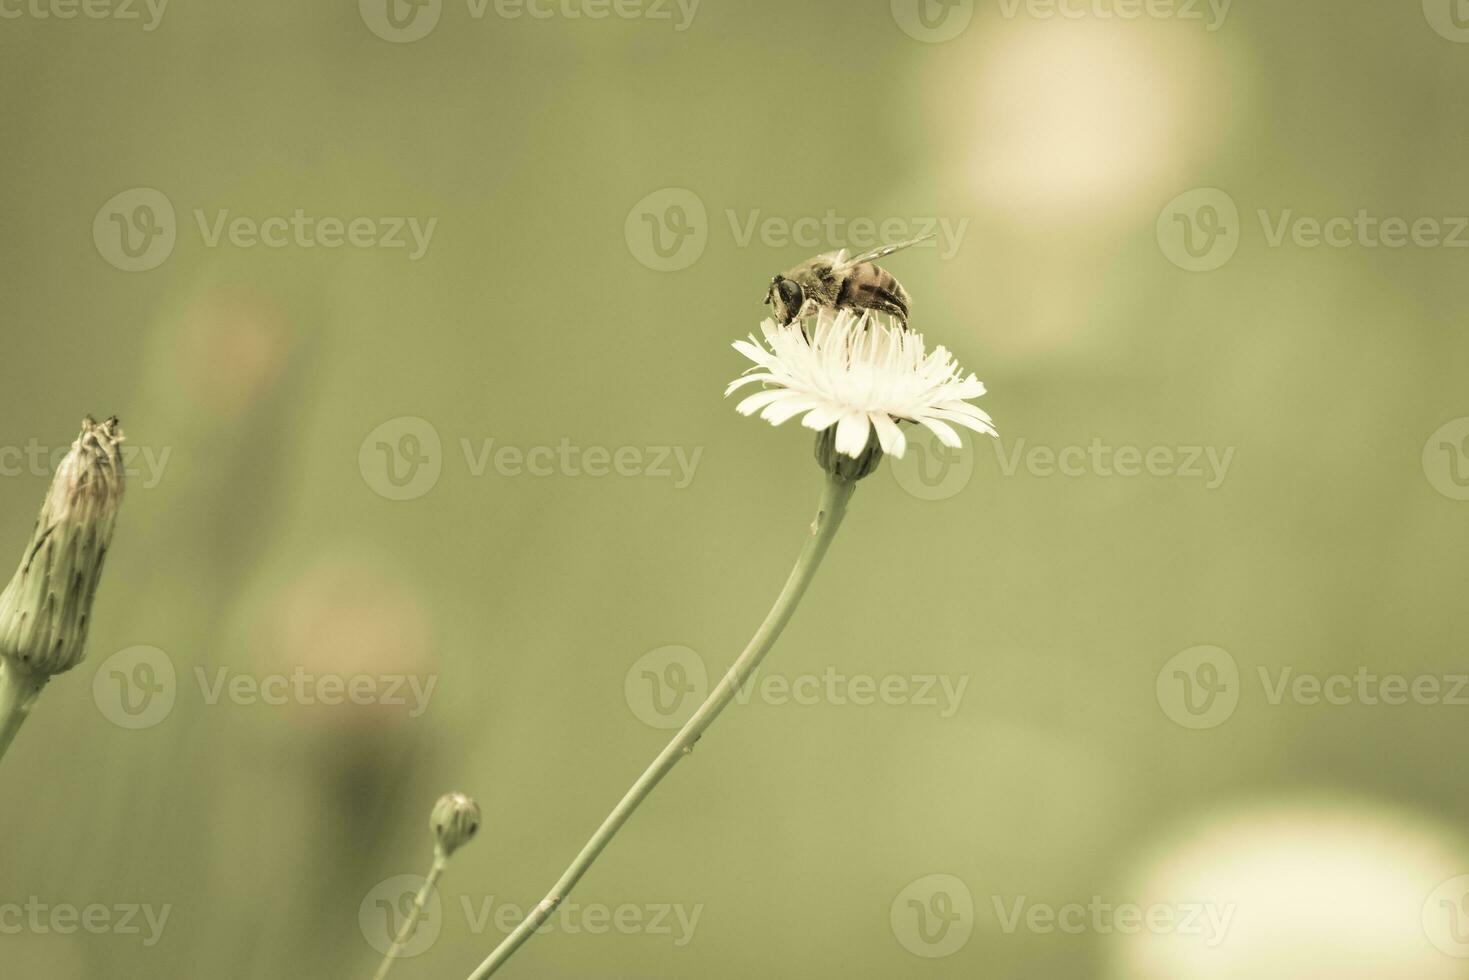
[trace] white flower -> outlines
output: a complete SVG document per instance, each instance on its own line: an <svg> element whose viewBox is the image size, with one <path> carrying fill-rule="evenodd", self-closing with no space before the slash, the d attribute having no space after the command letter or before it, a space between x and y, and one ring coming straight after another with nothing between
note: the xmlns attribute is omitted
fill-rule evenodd
<svg viewBox="0 0 1469 980"><path fill-rule="evenodd" d="M954 357L941 345L927 352L922 335L905 330L889 317L880 314L822 310L815 320L780 326L768 318L762 325L764 346L753 336L732 346L756 364L727 387L726 396L748 384L763 383L770 386L746 397L736 406L741 415L759 414L775 426L804 413L802 425L819 432L836 425L835 444L838 453L854 458L862 454L874 429L883 453L902 458L908 441L896 422L905 420L924 425L946 446L958 449L962 444L954 425L995 436L990 416L966 400L985 395L985 386L972 374L962 378Z"/></svg>

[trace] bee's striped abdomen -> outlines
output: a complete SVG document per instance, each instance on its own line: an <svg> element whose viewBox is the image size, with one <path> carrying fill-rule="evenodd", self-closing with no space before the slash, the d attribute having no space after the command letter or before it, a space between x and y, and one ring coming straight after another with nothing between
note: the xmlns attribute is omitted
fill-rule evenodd
<svg viewBox="0 0 1469 980"><path fill-rule="evenodd" d="M909 311L908 295L892 274L870 262L854 267L843 281L837 299L837 306L873 310L896 316L906 322Z"/></svg>

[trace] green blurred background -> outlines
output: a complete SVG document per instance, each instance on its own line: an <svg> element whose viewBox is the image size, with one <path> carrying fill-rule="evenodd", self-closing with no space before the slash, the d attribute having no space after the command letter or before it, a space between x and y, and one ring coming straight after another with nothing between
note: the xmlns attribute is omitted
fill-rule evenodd
<svg viewBox="0 0 1469 980"><path fill-rule="evenodd" d="M1074 1L1065 17L1041 0L742 2L505 5L191 2L85 8L0 1L0 273L6 341L0 404L0 554L20 555L49 478L32 452L65 449L83 413L120 414L137 456L84 664L51 685L0 773L0 977L369 977L406 876L427 871L429 806L449 788L480 798L486 827L452 864L423 946L394 976L465 978L520 909L534 904L694 701L701 667L717 677L757 626L802 541L820 485L806 432L738 417L720 393L743 366L728 342L757 328L768 277L821 250L867 244L858 231L955 230L954 248L917 249L889 260L916 300L914 325L984 378L1001 437L949 458L927 445L863 483L829 561L764 671L779 678L728 713L626 828L556 920L503 974L528 977L1441 978L1469 976L1469 787L1461 757L1469 705L1462 631L1469 462L1465 272L1464 231L1469 15L1461 1L1204 5ZM1126 926L1089 910L1079 930L1013 920L1012 909L1132 904L1144 909L1229 911L1227 934ZM370 218L358 245L210 239L221 212L259 222L300 211L312 220ZM408 705L269 704L214 688L308 675L366 682ZM1404 248L1272 236L1282 219L1434 219ZM1433 679L1440 693L1387 705L1357 684L1332 704L1280 679L1360 674ZM60 931L16 908L169 908L166 926ZM369 244L406 216L434 229L425 252ZM545 453L629 450L601 477ZM543 449L538 476L491 451ZM395 683L434 684L425 705ZM1156 466L1125 477L1130 449ZM861 698L859 675L892 695Z"/></svg>

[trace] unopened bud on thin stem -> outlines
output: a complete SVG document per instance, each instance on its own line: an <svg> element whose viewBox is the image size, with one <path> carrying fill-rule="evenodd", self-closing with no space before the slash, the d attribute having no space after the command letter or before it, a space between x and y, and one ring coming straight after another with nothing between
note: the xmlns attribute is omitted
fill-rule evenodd
<svg viewBox="0 0 1469 980"><path fill-rule="evenodd" d="M98 423L88 416L83 422L82 431L56 472L33 533L14 576L0 598L0 654L21 669L44 677L70 670L83 659L92 606L113 533L124 480L120 446L124 438L116 417Z"/></svg>
<svg viewBox="0 0 1469 980"><path fill-rule="evenodd" d="M453 792L444 795L436 803L432 811L431 825L434 832L438 849L446 858L472 839L478 831L481 819L481 812L477 803L464 793Z"/></svg>
<svg viewBox="0 0 1469 980"><path fill-rule="evenodd" d="M430 871L416 895L408 915L404 920L394 941L378 968L373 980L384 980L414 934L429 898L446 868L450 855L473 838L479 827L481 815L478 804L464 793L452 792L441 797L432 809L431 824L436 840L434 860Z"/></svg>

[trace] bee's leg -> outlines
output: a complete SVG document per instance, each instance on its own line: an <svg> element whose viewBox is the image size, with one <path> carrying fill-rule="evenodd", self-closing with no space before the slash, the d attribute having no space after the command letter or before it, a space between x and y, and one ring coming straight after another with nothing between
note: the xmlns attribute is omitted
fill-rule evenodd
<svg viewBox="0 0 1469 980"><path fill-rule="evenodd" d="M879 290L871 296L867 304L869 308L876 312L886 314L894 318L905 331L908 327L909 309L903 297L886 290Z"/></svg>
<svg viewBox="0 0 1469 980"><path fill-rule="evenodd" d="M893 317L906 330L909 313L908 297L900 285L890 279L887 285L873 282L863 283L854 290L844 290L844 295L848 297L848 302L860 310L868 310Z"/></svg>

